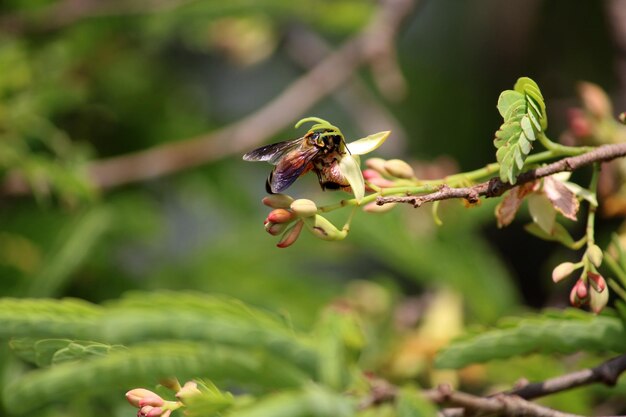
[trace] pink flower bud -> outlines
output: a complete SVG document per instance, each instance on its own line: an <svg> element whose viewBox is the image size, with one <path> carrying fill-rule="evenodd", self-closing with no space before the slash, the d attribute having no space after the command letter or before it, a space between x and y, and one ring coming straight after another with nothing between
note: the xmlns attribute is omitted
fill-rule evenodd
<svg viewBox="0 0 626 417"><path fill-rule="evenodd" d="M398 178L407 179L411 179L415 177L415 174L413 169L409 164L402 160L398 159L393 159L385 162L384 167L387 172L392 176Z"/></svg>
<svg viewBox="0 0 626 417"><path fill-rule="evenodd" d="M298 238L302 229L304 221L300 220L286 231L277 245L277 247L281 248L285 248L292 245Z"/></svg>
<svg viewBox="0 0 626 417"><path fill-rule="evenodd" d="M164 400L157 394L149 390L141 388L137 388L127 392L125 395L129 403L134 406L140 408L146 405L158 406L162 405ZM155 404L149 403L143 403L147 398L152 402Z"/></svg>
<svg viewBox="0 0 626 417"><path fill-rule="evenodd" d="M192 381L187 381L184 385L176 394L176 398L180 401L184 403L191 397L199 394L202 392L198 388L196 382Z"/></svg>
<svg viewBox="0 0 626 417"><path fill-rule="evenodd" d="M574 285L571 290L570 293L570 303L572 306L577 307L581 306L581 301L577 296L577 285Z"/></svg>
<svg viewBox="0 0 626 417"><path fill-rule="evenodd" d="M372 170L376 171L381 174L386 175L390 174L386 171L385 166L385 160L381 158L370 158L366 160L365 165Z"/></svg>
<svg viewBox="0 0 626 417"><path fill-rule="evenodd" d="M592 127L590 122L587 118L582 110L578 109L571 109L568 111L569 125L569 129L575 137L580 138L586 138L592 135Z"/></svg>
<svg viewBox="0 0 626 417"><path fill-rule="evenodd" d="M139 401L139 405L140 407L147 406L159 407L163 405L165 400L156 394L152 396L148 396L144 398Z"/></svg>
<svg viewBox="0 0 626 417"><path fill-rule="evenodd" d="M295 214L291 211L285 209L279 208L280 209L275 209L270 212L266 220L273 223L286 223L290 222L296 218Z"/></svg>
<svg viewBox="0 0 626 417"><path fill-rule="evenodd" d="M264 227L266 231L270 234L274 236L276 236L280 234L288 227L288 223L280 223L266 222Z"/></svg>
<svg viewBox="0 0 626 417"><path fill-rule="evenodd" d="M588 295L588 291L587 284L581 279L579 279L575 285L576 287L576 293L577 297L581 300L585 300L586 299Z"/></svg>
<svg viewBox="0 0 626 417"><path fill-rule="evenodd" d="M562 280L571 274L577 268L575 264L571 262L563 262L555 267L552 273L552 280L556 283Z"/></svg>
<svg viewBox="0 0 626 417"><path fill-rule="evenodd" d="M591 272L588 272L587 275L589 279L591 286L598 292L602 292L606 289L607 285L605 279L599 274Z"/></svg>
<svg viewBox="0 0 626 417"><path fill-rule="evenodd" d="M598 119L604 119L612 116L612 105L605 91L595 84L586 82L581 82L578 86L579 94L583 102L586 109Z"/></svg>
<svg viewBox="0 0 626 417"><path fill-rule="evenodd" d="M273 194L268 196L267 196L262 199L263 204L272 208L288 208L293 200L290 196L283 194Z"/></svg>
<svg viewBox="0 0 626 417"><path fill-rule="evenodd" d="M149 405L145 405L147 406L144 406L138 411L137 416L140 417L161 417L164 412L163 408L159 407L154 407Z"/></svg>

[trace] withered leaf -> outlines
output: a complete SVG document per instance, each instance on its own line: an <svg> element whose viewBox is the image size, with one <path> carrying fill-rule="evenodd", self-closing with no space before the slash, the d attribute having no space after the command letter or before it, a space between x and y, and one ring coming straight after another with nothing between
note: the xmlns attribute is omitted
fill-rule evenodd
<svg viewBox="0 0 626 417"><path fill-rule="evenodd" d="M512 222L524 199L530 192L532 192L536 184L535 182L530 182L513 188L506 193L496 208L495 213L497 220L498 227L501 228L508 225Z"/></svg>
<svg viewBox="0 0 626 417"><path fill-rule="evenodd" d="M572 191L560 181L551 176L544 178L543 187L543 191L544 193L555 209L565 217L572 220L577 220L576 216L579 209L580 204L574 192Z"/></svg>

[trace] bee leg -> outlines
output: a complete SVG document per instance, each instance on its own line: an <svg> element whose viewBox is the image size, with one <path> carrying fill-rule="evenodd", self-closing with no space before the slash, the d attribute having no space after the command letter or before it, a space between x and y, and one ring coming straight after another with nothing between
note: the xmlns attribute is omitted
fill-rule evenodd
<svg viewBox="0 0 626 417"><path fill-rule="evenodd" d="M328 181L321 184L323 189L336 190L337 190L343 187L341 184L335 182L329 181Z"/></svg>
<svg viewBox="0 0 626 417"><path fill-rule="evenodd" d="M316 174L318 178L318 181L323 191L327 190L326 189L326 184L323 179L321 173L321 172L318 168L314 167L313 169Z"/></svg>

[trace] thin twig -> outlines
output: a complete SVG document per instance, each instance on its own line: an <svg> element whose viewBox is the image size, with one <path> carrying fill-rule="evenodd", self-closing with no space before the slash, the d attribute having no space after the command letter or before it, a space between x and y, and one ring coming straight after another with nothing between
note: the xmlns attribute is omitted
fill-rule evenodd
<svg viewBox="0 0 626 417"><path fill-rule="evenodd" d="M420 195L400 196L378 197L376 201L378 205L390 203L407 203L417 207L428 202L457 198L463 198L474 204L481 197L496 197L501 195L506 191L516 186L537 180L547 176L566 171L573 171L596 162L606 162L626 155L626 143L605 145L578 156L568 157L544 166L526 171L518 176L516 184L505 183L497 177L470 187L452 188L444 184L436 191L428 194Z"/></svg>
<svg viewBox="0 0 626 417"><path fill-rule="evenodd" d="M374 41L378 42L383 38L395 36L402 22L414 8L417 0L383 0L380 7L364 30L321 61L308 72L295 81L278 96L254 113L224 128L193 138L166 144L150 149L94 162L88 169L89 176L96 187L105 189L154 178L192 168L233 154L242 153L279 132L301 116L310 108L352 77L358 68L377 56L380 51L371 45ZM28 194L29 190L26 181L14 174L2 189L5 194Z"/></svg>
<svg viewBox="0 0 626 417"><path fill-rule="evenodd" d="M525 399L530 399L537 398L581 386L597 383L602 383L609 386L615 385L619 377L626 369L626 354L624 354L609 360L593 368L581 370L546 380L542 382L533 383L529 383L517 388L505 392L504 394L515 395Z"/></svg>

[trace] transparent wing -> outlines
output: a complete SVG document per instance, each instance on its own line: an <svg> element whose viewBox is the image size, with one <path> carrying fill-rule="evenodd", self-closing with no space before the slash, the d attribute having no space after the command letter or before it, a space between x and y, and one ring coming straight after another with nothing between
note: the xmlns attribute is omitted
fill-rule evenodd
<svg viewBox="0 0 626 417"><path fill-rule="evenodd" d="M286 156L291 152L299 148L303 141L303 137L298 139L285 141L263 146L245 154L242 158L247 161L266 161L274 165L278 164L282 158Z"/></svg>
<svg viewBox="0 0 626 417"><path fill-rule="evenodd" d="M279 161L267 180L267 191L271 193L280 193L289 187L299 177L313 168L312 160L320 153L318 148L312 147L300 148L291 152L286 155Z"/></svg>

